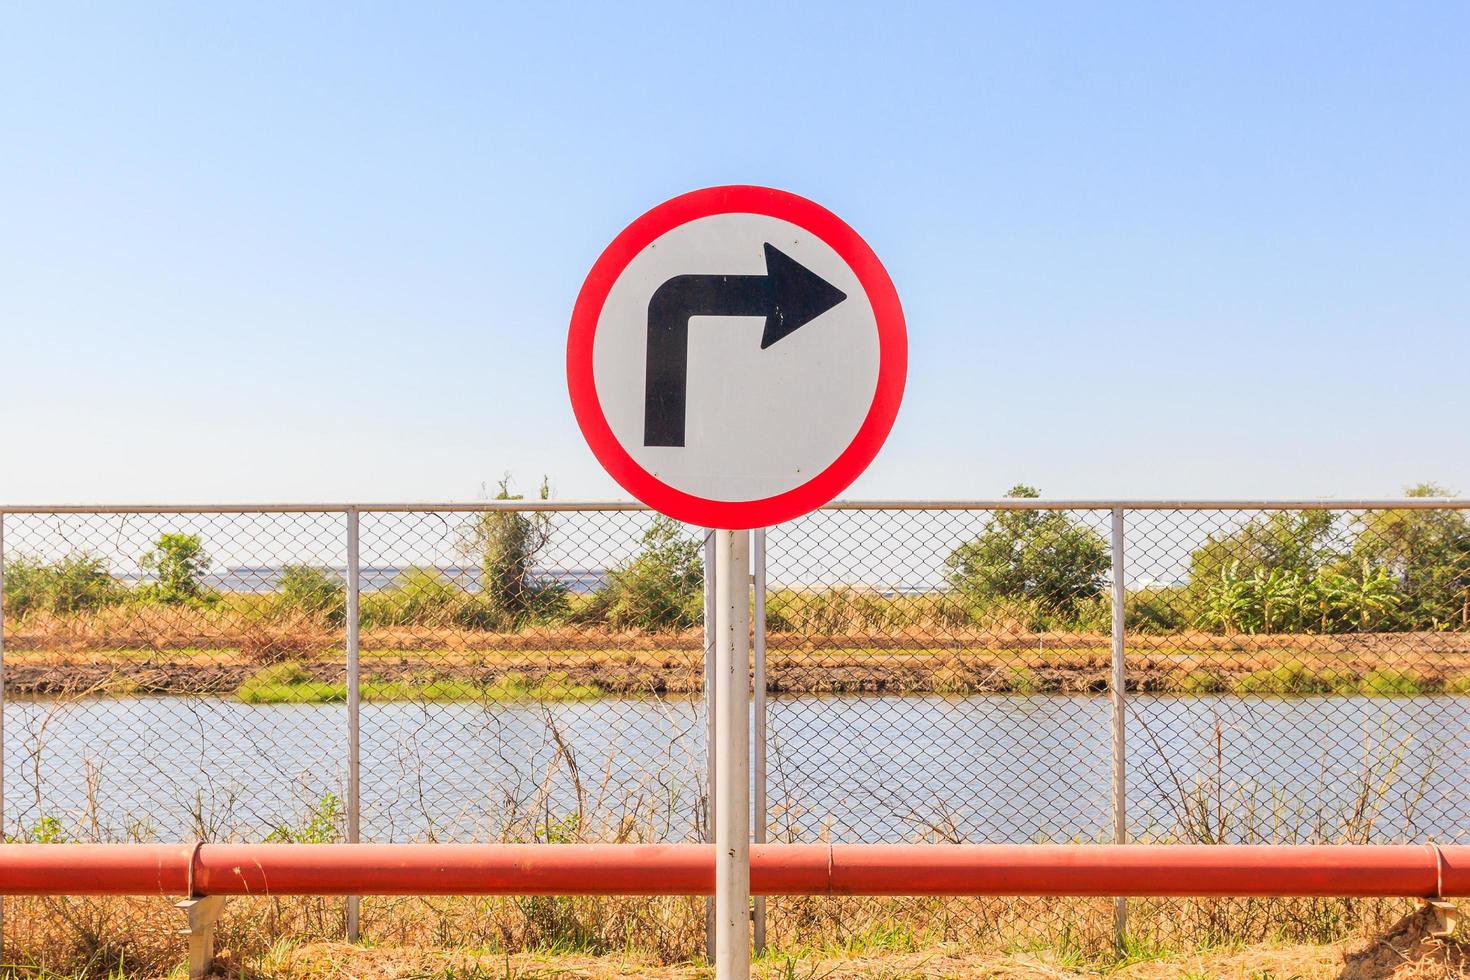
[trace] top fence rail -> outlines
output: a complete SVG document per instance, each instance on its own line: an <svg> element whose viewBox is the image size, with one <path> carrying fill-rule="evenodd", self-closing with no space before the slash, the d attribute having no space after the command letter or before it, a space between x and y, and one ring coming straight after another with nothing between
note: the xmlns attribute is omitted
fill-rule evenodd
<svg viewBox="0 0 1470 980"><path fill-rule="evenodd" d="M1190 499L1051 499L1043 498L838 500L819 508L824 511L1069 510L1317 510L1447 509L1470 510L1470 497L1410 497L1406 498ZM498 500L465 502L275 503L168 504L162 503L106 504L0 504L0 514L285 513L386 513L510 511L519 512L648 512L647 506L631 501L562 501Z"/></svg>

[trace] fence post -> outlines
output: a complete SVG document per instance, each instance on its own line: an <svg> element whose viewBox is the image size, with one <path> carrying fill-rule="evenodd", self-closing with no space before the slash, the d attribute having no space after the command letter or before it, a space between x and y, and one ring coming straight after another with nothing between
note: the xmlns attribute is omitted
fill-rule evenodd
<svg viewBox="0 0 1470 980"><path fill-rule="evenodd" d="M753 841L758 844L766 843L767 818L766 771L766 597L767 584L766 563L766 528L754 530L751 561L754 596L753 605L753 729L754 751ZM754 947L757 954L764 953L766 942L766 896L754 896Z"/></svg>
<svg viewBox="0 0 1470 980"><path fill-rule="evenodd" d="M704 579L703 611L704 635L704 694L706 718L706 830L708 842L713 843L715 838L715 729L715 600L715 531L706 529L704 537L703 561ZM706 956L709 963L714 963L716 943L715 930L716 925L714 896L706 898Z"/></svg>
<svg viewBox="0 0 1470 980"><path fill-rule="evenodd" d="M1128 834L1126 814L1126 727L1125 598L1126 594L1124 536L1125 531L1124 508L1114 507L1111 512L1112 635L1110 688L1112 743L1112 843L1127 844ZM1115 942L1120 949L1125 945L1127 924L1127 899L1116 897L1114 914Z"/></svg>
<svg viewBox="0 0 1470 980"><path fill-rule="evenodd" d="M347 734L348 744L347 775L347 839L350 844L360 843L360 668L359 659L360 593L359 512L355 506L346 509L347 585L346 603ZM357 942L360 937L360 896L349 896L346 907L346 932L348 942Z"/></svg>

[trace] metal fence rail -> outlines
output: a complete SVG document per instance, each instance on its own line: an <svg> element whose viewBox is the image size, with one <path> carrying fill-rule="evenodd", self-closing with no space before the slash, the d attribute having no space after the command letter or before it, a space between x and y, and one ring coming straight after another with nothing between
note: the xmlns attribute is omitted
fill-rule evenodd
<svg viewBox="0 0 1470 980"><path fill-rule="evenodd" d="M1052 501L1021 497L993 501L843 501L755 537L756 805L755 835L774 841L918 841L1465 842L1470 817L1470 500ZM0 827L19 840L708 840L708 639L701 629L709 565L701 534L626 503L502 501L464 504L1 506L3 726ZM795 927L773 899L771 929L784 939Z"/></svg>

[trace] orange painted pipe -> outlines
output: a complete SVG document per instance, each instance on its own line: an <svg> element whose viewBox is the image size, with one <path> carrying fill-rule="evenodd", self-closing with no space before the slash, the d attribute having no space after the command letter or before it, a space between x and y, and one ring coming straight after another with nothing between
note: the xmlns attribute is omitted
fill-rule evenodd
<svg viewBox="0 0 1470 980"><path fill-rule="evenodd" d="M1021 845L765 844L751 847L751 884L753 894L850 895L1426 897L1470 896L1470 846ZM712 847L700 844L221 844L175 845L113 844L0 844L0 893L42 895L244 895L248 894L405 895L519 894L524 895L708 895L714 883Z"/></svg>

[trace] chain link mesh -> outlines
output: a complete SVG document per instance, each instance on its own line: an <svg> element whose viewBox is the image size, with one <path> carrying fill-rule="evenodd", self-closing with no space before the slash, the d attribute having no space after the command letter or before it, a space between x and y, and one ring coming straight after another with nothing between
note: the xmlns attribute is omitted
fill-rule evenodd
<svg viewBox="0 0 1470 980"><path fill-rule="evenodd" d="M1470 510L1459 507L1378 510L1139 508L1124 513L1127 821L1130 839L1169 842L1465 842L1470 830ZM1029 509L850 507L819 512L769 531L767 548L768 838L774 841L1094 842L1113 839L1112 512L1016 502ZM368 840L707 840L701 532L637 510L479 511L363 511L360 516L361 839ZM347 806L346 513L47 513L4 514L5 833L21 840L341 840ZM771 903L772 940L797 942L814 930L859 931L883 920L874 903L782 900ZM899 905L948 936L988 937L1004 918L1040 914L1041 904L962 901ZM1138 903L1160 923L1187 907L1203 929L1229 905Z"/></svg>
<svg viewBox="0 0 1470 980"><path fill-rule="evenodd" d="M345 712L340 697L319 705L261 705L254 681L306 664L323 686L345 689L343 611L313 608L332 593L292 586L331 578L307 570L341 568L344 558L342 514L146 514L7 514L5 519L5 832L23 839L261 839L286 832L323 806L338 810L345 793Z"/></svg>
<svg viewBox="0 0 1470 980"><path fill-rule="evenodd" d="M1110 821L1110 705L1095 693L1108 690L1110 607L1104 593L1108 568L1108 512L848 511L815 513L769 532L767 623L770 828L771 840L962 841L1104 840ZM1058 537L1058 546L1080 549L1075 579L1028 579L1030 568L1009 580L994 562L1028 534ZM1016 593L993 600L981 594L995 587Z"/></svg>
<svg viewBox="0 0 1470 980"><path fill-rule="evenodd" d="M1470 736L1470 523L1465 510L1392 510L1373 511L1142 511L1128 515L1127 535L1130 820L1135 838L1208 843L1382 843L1426 839L1458 844L1470 835Z"/></svg>

